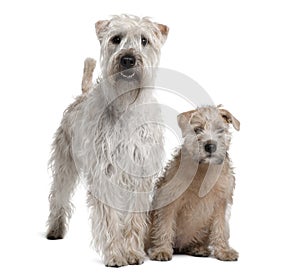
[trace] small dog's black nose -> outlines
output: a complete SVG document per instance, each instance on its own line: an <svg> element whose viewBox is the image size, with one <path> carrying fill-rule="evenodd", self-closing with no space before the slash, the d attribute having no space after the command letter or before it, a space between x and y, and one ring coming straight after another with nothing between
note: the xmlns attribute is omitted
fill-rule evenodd
<svg viewBox="0 0 300 277"><path fill-rule="evenodd" d="M134 66L135 66L135 64L136 60L134 56L130 55L126 55L122 57L121 58L120 63L124 68L128 69Z"/></svg>
<svg viewBox="0 0 300 277"><path fill-rule="evenodd" d="M217 145L214 143L207 143L204 147L206 152L211 153L215 152L217 148Z"/></svg>

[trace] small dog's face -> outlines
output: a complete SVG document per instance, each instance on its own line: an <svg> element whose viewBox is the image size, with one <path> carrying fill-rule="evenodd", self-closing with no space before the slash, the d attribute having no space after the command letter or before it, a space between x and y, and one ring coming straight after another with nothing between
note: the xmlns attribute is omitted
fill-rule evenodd
<svg viewBox="0 0 300 277"><path fill-rule="evenodd" d="M111 20L99 21L96 24L96 32L101 45L101 68L103 77L113 76L114 81L124 81L128 82L133 81L142 81L145 77L149 78L149 74L152 75L152 68L158 65L160 54L160 50L168 35L168 27L164 25L152 22L146 18L141 18L133 16L122 15L113 17Z"/></svg>
<svg viewBox="0 0 300 277"><path fill-rule="evenodd" d="M184 140L184 146L194 160L200 163L212 163L221 164L226 156L230 143L231 135L229 131L229 124L232 124L235 129L239 131L240 125L239 121L226 110L211 106L207 106L178 115L178 124L181 129Z"/></svg>

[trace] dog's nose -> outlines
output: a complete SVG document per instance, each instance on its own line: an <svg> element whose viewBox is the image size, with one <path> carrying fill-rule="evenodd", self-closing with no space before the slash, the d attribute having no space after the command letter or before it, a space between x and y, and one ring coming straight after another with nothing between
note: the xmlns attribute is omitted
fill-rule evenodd
<svg viewBox="0 0 300 277"><path fill-rule="evenodd" d="M128 69L134 66L136 61L135 57L131 55L126 55L122 57L121 58L120 63L124 68Z"/></svg>
<svg viewBox="0 0 300 277"><path fill-rule="evenodd" d="M217 145L214 143L211 142L207 143L204 147L206 152L211 153L215 152L217 148Z"/></svg>

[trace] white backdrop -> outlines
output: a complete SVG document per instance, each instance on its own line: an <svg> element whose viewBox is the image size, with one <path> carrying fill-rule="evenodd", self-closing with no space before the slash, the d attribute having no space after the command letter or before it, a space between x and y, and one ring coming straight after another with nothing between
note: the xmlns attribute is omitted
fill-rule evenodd
<svg viewBox="0 0 300 277"><path fill-rule="evenodd" d="M187 274L187 269L197 275L250 276L281 274L289 276L299 276L299 203L299 122L300 62L300 1L283 0L221 1L134 1L128 0L86 1L19 1L0 2L0 57L1 99L0 118L1 124L0 147L1 177L0 210L0 251L1 255L0 276L101 276L155 274ZM74 199L77 208L71 222L70 229L66 239L58 241L48 241L44 238L45 224L48 213L48 197L50 177L47 167L52 136L59 123L64 109L79 92L84 58L90 56L99 59L99 45L94 32L94 23L100 19L107 19L109 15L127 13L152 17L155 21L166 24L170 27L169 37L162 51L161 66L179 71L193 78L208 92L215 102L224 104L241 122L241 132L235 132L231 152L236 171L237 184L231 218L231 245L240 252L239 262L227 263L211 259L177 256L169 263L146 261L142 266L129 266L119 269L106 268L89 246L90 232L84 189L80 188Z"/></svg>

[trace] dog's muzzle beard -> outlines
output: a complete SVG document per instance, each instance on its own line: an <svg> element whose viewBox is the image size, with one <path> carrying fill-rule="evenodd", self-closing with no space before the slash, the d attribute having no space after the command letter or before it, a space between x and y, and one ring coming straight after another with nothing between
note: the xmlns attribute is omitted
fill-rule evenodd
<svg viewBox="0 0 300 277"><path fill-rule="evenodd" d="M121 68L117 75L116 76L117 80L115 81L120 81L134 82L138 82L140 83L142 79L142 69L138 67L134 67L136 68L124 69Z"/></svg>
<svg viewBox="0 0 300 277"><path fill-rule="evenodd" d="M209 154L204 157L199 157L199 164L203 164L207 163L214 164L218 164L218 165L223 163L225 158L225 154L224 156L220 155L215 155Z"/></svg>
<svg viewBox="0 0 300 277"><path fill-rule="evenodd" d="M115 77L115 81L137 82L141 82L143 73L143 62L142 58L140 54L133 51L127 51L129 50L125 51L122 51L116 55L114 56L112 64L113 66L111 72Z"/></svg>
<svg viewBox="0 0 300 277"><path fill-rule="evenodd" d="M211 139L208 140L204 142L198 141L199 145L199 164L203 163L220 164L224 161L226 153L227 152L223 153L221 145L216 141Z"/></svg>
<svg viewBox="0 0 300 277"><path fill-rule="evenodd" d="M226 151L224 154L221 150L212 153L205 151L200 151L199 154L199 164L209 163L214 164L221 164L223 163L226 156ZM200 146L198 147L202 147L204 146Z"/></svg>
<svg viewBox="0 0 300 277"><path fill-rule="evenodd" d="M194 161L200 165L201 164L209 164L207 163L213 164L217 164L219 165L223 163L225 159L226 155L226 152L221 151L221 149L217 149L219 150L213 152L209 152L205 150L205 145L204 145L201 143L199 143L197 147L191 150L188 150L189 154Z"/></svg>

